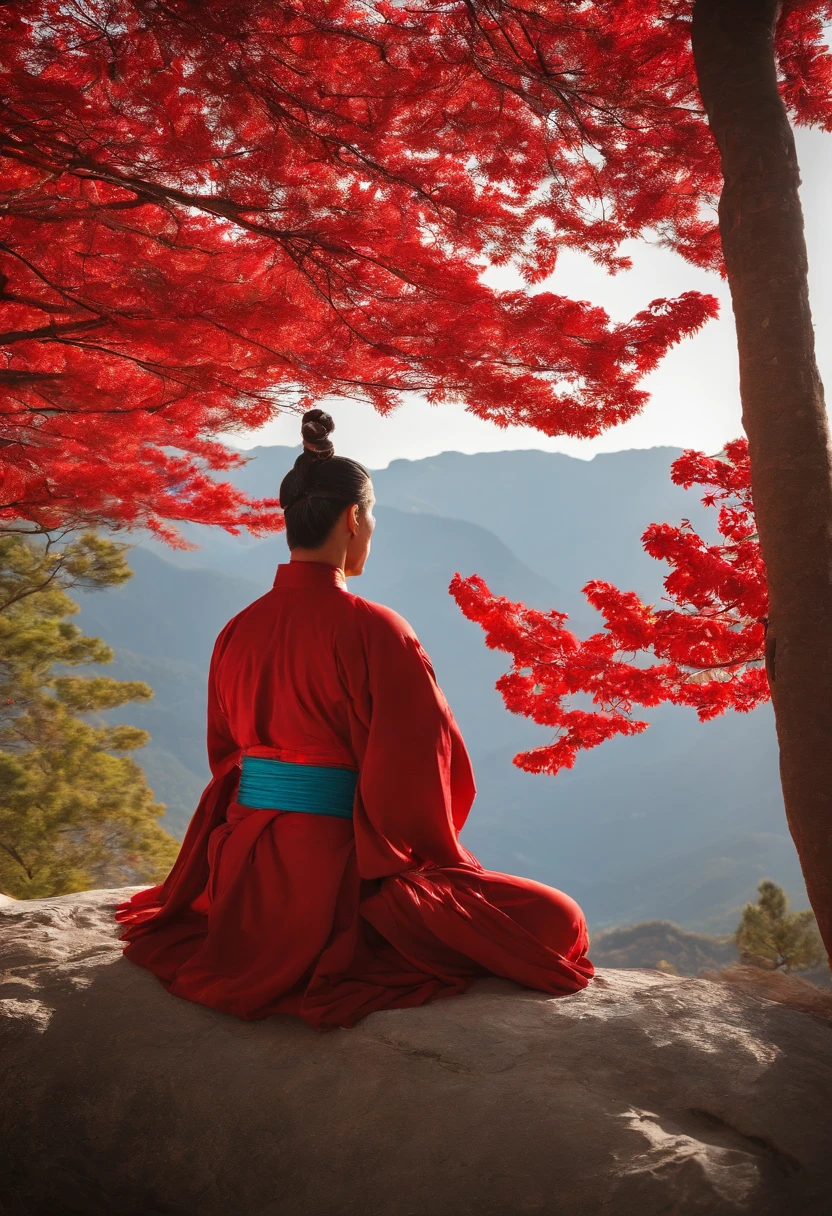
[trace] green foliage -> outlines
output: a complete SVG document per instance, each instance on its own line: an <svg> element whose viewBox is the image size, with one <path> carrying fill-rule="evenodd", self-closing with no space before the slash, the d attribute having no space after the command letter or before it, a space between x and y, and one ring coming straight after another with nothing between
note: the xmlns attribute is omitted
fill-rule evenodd
<svg viewBox="0 0 832 1216"><path fill-rule="evenodd" d="M105 539L92 532L88 532L68 541L60 534L29 538L11 533L0 533L0 612L33 595L38 595L53 588L65 591L74 587L90 590L119 585L129 580L132 574L125 556L128 547Z"/></svg>
<svg viewBox="0 0 832 1216"><path fill-rule="evenodd" d="M87 637L69 619L79 608L67 594L69 588L102 589L125 582L131 575L125 556L126 547L89 533L64 543L51 537L0 536L0 890L19 899L58 894L92 886L156 880L165 874L176 854L177 844L157 823L165 808L155 802L142 770L129 754L147 743L148 735L135 727L106 725L92 716L153 695L146 683L66 674L66 668L110 662L113 653L100 639Z"/></svg>
<svg viewBox="0 0 832 1216"><path fill-rule="evenodd" d="M788 899L782 888L767 878L758 884L758 902L745 905L736 934L736 942L743 962L769 969L802 970L821 965L826 955L812 910L790 913Z"/></svg>

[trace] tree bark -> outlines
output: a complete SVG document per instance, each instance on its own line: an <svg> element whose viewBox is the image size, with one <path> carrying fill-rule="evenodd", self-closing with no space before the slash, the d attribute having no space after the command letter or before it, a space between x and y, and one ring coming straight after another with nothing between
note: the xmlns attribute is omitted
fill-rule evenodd
<svg viewBox="0 0 832 1216"><path fill-rule="evenodd" d="M743 423L749 441L753 499L770 594L766 658L776 720L782 784L788 822L826 949L832 956L832 464L823 389L816 362L796 152L793 135L777 85L774 42L779 0L694 0L693 47L701 94L721 156L724 186L719 209L720 230L737 331Z"/></svg>

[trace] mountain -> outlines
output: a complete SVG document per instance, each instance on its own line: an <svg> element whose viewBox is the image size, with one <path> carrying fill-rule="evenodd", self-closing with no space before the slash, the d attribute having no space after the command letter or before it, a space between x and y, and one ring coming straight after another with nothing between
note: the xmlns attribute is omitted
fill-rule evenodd
<svg viewBox="0 0 832 1216"><path fill-rule="evenodd" d="M715 970L738 961L737 949L732 937L709 935L689 932L670 922L657 920L604 931L594 936L591 943L592 958L597 967L631 969L638 968L656 968L660 963L669 964L677 974L694 976L705 970Z"/></svg>
<svg viewBox="0 0 832 1216"><path fill-rule="evenodd" d="M411 621L429 654L468 743L477 773L478 796L463 840L491 868L518 872L567 890L581 901L594 928L655 919L675 920L691 931L729 932L761 877L772 876L785 887L797 908L807 902L781 801L772 717L769 708L700 725L692 711L668 706L646 713L652 726L641 736L610 741L555 778L524 773L511 764L512 755L547 738L551 732L506 712L493 684L506 667L505 656L486 650L481 629L463 618L446 591L454 572L481 574L495 591L544 609L567 610L579 634L598 628L598 617L583 603L579 588L591 577L608 578L653 600L661 594L662 565L643 555L638 538L651 520L691 518L702 531L710 522L697 497L668 481L673 449L613 453L587 462L542 452L448 453L425 461L399 461L374 474L378 522L366 574L349 589L393 607ZM136 577L121 589L82 596L81 625L117 648L113 674L147 680L157 692L153 702L119 711L119 717L149 730L154 740L142 760L158 796L168 804L169 828L181 836L208 774L204 751L205 679L214 637L230 617L269 588L277 563L288 558L283 538L235 538L213 529L190 528L187 537L202 547L192 552L172 551L146 539L131 554ZM253 495L273 495L297 450L260 447L234 479Z"/></svg>
<svg viewBox="0 0 832 1216"><path fill-rule="evenodd" d="M172 663L184 663L206 673L216 634L223 624L266 589L261 580L203 566L200 554L188 554L189 564L180 564L140 545L130 553L130 564L135 576L129 582L115 589L81 595L83 627L88 631L100 633L110 645Z"/></svg>

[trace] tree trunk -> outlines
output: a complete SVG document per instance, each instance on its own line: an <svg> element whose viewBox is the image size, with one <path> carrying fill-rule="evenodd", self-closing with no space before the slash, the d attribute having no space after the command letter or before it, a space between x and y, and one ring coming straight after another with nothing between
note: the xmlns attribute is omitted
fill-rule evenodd
<svg viewBox="0 0 832 1216"><path fill-rule="evenodd" d="M797 159L792 131L777 86L773 46L779 0L694 0L693 47L702 99L721 155L724 184L719 211L720 229L737 330L743 422L750 448L753 499L770 594L767 657L780 752L780 769L787 815L813 908L828 952L832 955L832 463L823 389L815 359Z"/></svg>

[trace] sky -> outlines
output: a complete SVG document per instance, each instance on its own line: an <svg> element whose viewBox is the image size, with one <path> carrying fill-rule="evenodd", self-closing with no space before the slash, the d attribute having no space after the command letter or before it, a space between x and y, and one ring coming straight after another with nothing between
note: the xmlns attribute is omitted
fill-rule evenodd
<svg viewBox="0 0 832 1216"><path fill-rule="evenodd" d="M367 404L341 401L328 405L336 422L336 450L378 470L397 458L420 459L450 450L468 453L535 448L590 459L599 452L667 445L716 452L741 432L735 335L727 286L717 275L693 268L672 252L635 242L626 250L634 260L632 269L612 276L579 254L564 252L553 276L537 288L602 305L614 320L626 320L652 300L692 290L706 291L720 298L720 316L670 352L655 371L641 383L652 395L641 415L593 440L550 438L524 426L502 429L467 414L462 406L433 406L412 394L392 417L382 418ZM832 234L827 217L832 197L832 134L804 130L796 132L810 268L810 288L820 369L832 398ZM283 415L260 430L232 440L233 447L249 448L258 444L295 446L300 440L298 415ZM498 287L522 286L509 268L487 270L488 280Z"/></svg>

